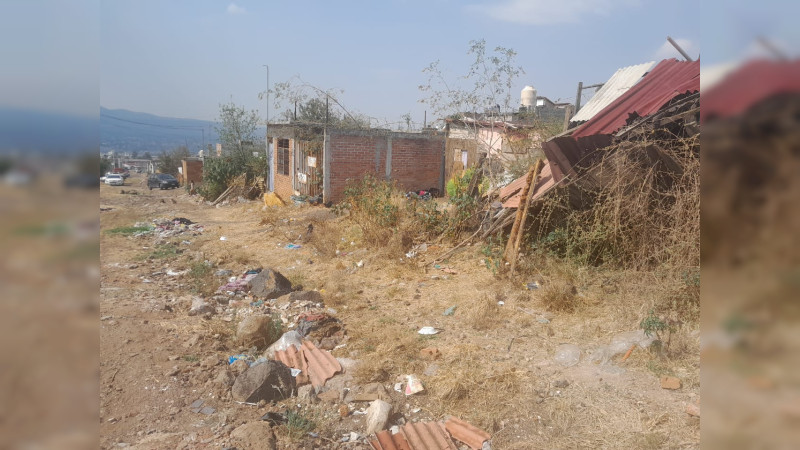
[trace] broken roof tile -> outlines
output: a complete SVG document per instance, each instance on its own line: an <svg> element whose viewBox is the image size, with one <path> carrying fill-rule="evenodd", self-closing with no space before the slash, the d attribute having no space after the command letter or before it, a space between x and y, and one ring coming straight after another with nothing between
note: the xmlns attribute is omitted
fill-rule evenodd
<svg viewBox="0 0 800 450"><path fill-rule="evenodd" d="M444 425L446 429L453 438L468 445L472 450L479 450L483 448L483 443L491 438L489 434L482 430L462 420L455 417L449 417Z"/></svg>
<svg viewBox="0 0 800 450"><path fill-rule="evenodd" d="M409 444L412 449L417 450L427 449L434 450L457 450L457 448L450 438L445 430L444 425L439 422L420 422L416 423L408 423L402 429Z"/></svg>
<svg viewBox="0 0 800 450"><path fill-rule="evenodd" d="M296 378L296 382L298 386L308 383L310 381L308 375L308 365L302 351L297 350L294 345L290 345L285 351L276 351L274 357L276 359L282 362L289 367L301 370L301 373Z"/></svg>
<svg viewBox="0 0 800 450"><path fill-rule="evenodd" d="M342 370L342 368L338 361L327 351L318 349L314 344L307 340L302 341L303 353L308 363L308 374L313 386L318 387L324 386L326 381Z"/></svg>
<svg viewBox="0 0 800 450"><path fill-rule="evenodd" d="M376 440L369 441L375 450L412 450L403 433L392 434L389 430L384 430L376 434Z"/></svg>

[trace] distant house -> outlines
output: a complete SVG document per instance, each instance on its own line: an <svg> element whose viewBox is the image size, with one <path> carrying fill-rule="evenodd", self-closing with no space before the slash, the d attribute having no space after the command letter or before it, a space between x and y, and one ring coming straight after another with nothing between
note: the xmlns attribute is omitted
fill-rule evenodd
<svg viewBox="0 0 800 450"><path fill-rule="evenodd" d="M403 190L444 189L444 165L445 135L437 132L415 133L396 132L380 129L355 130L349 129L325 129L321 126L301 124L270 124L268 128L268 139L273 149L272 164L274 168L273 191L285 201L293 195L322 196L324 201L337 202L342 200L347 183L370 174L382 179L395 181Z"/></svg>
<svg viewBox="0 0 800 450"><path fill-rule="evenodd" d="M491 170L497 173L504 171L505 167L519 157L526 155L539 147L539 137L533 125L526 123L498 120L482 120L465 117L460 119L447 119L445 128L447 137L445 156L445 177L449 179L467 169L480 164L483 159L489 160Z"/></svg>
<svg viewBox="0 0 800 450"><path fill-rule="evenodd" d="M551 101L549 98L537 95L535 112L537 117L544 122L562 122L571 115L574 108L574 106L570 103L561 102L559 103Z"/></svg>

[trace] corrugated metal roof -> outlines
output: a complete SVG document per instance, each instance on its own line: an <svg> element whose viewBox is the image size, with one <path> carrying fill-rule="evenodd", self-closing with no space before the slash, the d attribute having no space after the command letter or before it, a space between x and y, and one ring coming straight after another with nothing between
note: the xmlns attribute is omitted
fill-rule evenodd
<svg viewBox="0 0 800 450"><path fill-rule="evenodd" d="M695 92L699 91L700 71L700 61L684 62L672 59L662 61L655 67L638 83L577 129L572 135L575 138L600 134L611 134L626 124L631 115L642 117L649 115L657 111L674 98L682 94Z"/></svg>
<svg viewBox="0 0 800 450"><path fill-rule="evenodd" d="M282 362L290 367L301 370L301 374L297 376L296 381L297 385L302 385L310 381L314 387L323 387L326 381L342 370L342 368L338 361L328 352L317 348L314 344L307 340L303 340L300 352L291 344L287 350L275 352L274 359Z"/></svg>
<svg viewBox="0 0 800 450"><path fill-rule="evenodd" d="M800 92L800 60L790 61L773 61L757 60L748 63L730 74L710 89L701 93L701 123L712 116L721 117L738 115L762 100L775 95Z"/></svg>
<svg viewBox="0 0 800 450"><path fill-rule="evenodd" d="M626 92L632 87L655 65L655 61L651 61L646 63L625 67L618 69L598 91L594 95L570 120L572 122L581 122L588 121L603 109Z"/></svg>
<svg viewBox="0 0 800 450"><path fill-rule="evenodd" d="M472 450L479 450L483 448L483 443L491 438L489 434L482 430L462 420L455 417L449 417L444 425L446 429L453 438L468 445Z"/></svg>

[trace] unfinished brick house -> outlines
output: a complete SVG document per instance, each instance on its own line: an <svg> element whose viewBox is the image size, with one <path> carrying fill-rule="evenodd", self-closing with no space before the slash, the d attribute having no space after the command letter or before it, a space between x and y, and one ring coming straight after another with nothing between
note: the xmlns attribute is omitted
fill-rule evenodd
<svg viewBox="0 0 800 450"><path fill-rule="evenodd" d="M268 138L273 147L274 181L274 192L285 201L293 195L323 196L323 202L337 202L342 200L348 181L362 179L367 173L383 179L396 181L399 187L408 191L435 188L443 192L445 179L445 135L437 132L415 133L396 132L378 129L363 130L325 129L319 126L292 124L269 124Z"/></svg>

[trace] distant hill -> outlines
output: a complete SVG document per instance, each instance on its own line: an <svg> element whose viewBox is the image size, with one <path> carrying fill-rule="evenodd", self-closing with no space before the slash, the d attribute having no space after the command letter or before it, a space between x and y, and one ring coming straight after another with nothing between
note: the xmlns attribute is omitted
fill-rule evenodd
<svg viewBox="0 0 800 450"><path fill-rule="evenodd" d="M0 152L13 151L47 153L71 153L81 151L96 151L98 147L98 116L78 116L60 113L48 112L6 107L0 107Z"/></svg>
<svg viewBox="0 0 800 450"><path fill-rule="evenodd" d="M141 153L147 151L154 155L164 150L169 150L185 144L193 152L200 150L204 144L216 144L219 139L215 130L216 122L202 120L164 117L146 113L130 111L122 109L109 109L100 107L100 151L114 150L119 151L137 151Z"/></svg>

